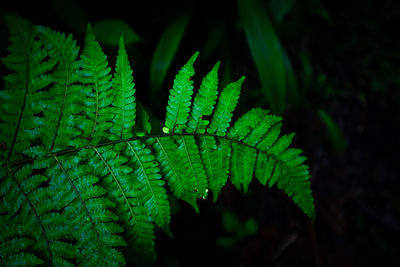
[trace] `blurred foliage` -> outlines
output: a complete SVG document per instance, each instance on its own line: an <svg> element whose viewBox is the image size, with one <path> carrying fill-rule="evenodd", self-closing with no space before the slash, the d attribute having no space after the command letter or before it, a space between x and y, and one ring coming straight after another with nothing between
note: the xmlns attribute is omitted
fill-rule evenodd
<svg viewBox="0 0 400 267"><path fill-rule="evenodd" d="M342 133L342 132L337 124L331 116L325 111L321 109L320 111L319 109L319 115L326 128L327 135L331 142L332 147L334 151L339 152L343 152L346 148L346 143L345 138Z"/></svg>
<svg viewBox="0 0 400 267"><path fill-rule="evenodd" d="M262 6L255 1L251 0L238 0L237 3L242 26L246 35L250 50L260 78L264 94L269 105L274 113L281 114L285 111L286 97L286 72L282 48L269 18L264 11Z"/></svg>
<svg viewBox="0 0 400 267"><path fill-rule="evenodd" d="M107 19L103 20L96 21L93 25L93 32L95 33L96 37L101 44L111 45L117 47L119 43L120 37L123 36L125 41L125 44L128 45L135 43L141 40L139 36L128 24L121 20L117 19Z"/></svg>
<svg viewBox="0 0 400 267"><path fill-rule="evenodd" d="M309 57L304 54L298 54L301 61L302 69L300 72L299 79L300 79L303 96L307 97L306 96L311 94L315 94L321 97L325 98L334 95L335 91L333 89L329 84L327 80L326 74L322 73L316 73L311 62L310 61Z"/></svg>
<svg viewBox="0 0 400 267"><path fill-rule="evenodd" d="M213 1L205 1L202 5L192 0L180 5L174 3L161 5L155 9L151 3L141 6L135 4L129 9L116 8L122 4L118 0L110 7L93 9L91 3L63 0L49 0L49 7L52 11L54 18L48 17L72 29L82 37L83 24L92 23L93 30L101 43L111 46L118 45L119 36L123 35L126 41L128 51L138 66L134 73L140 79L147 76L147 82L152 98L161 101L166 97L168 89L163 87L164 80L171 81L172 73L177 72L169 66L179 65L183 57L201 48L200 60L213 62L212 56L224 62L222 69L221 86L225 85L226 81L233 80L237 74L243 72L237 62L246 56L252 59L257 75L252 75L248 82L247 88L261 88L262 90L248 92L248 97L257 99L258 104L269 107L274 113L282 115L289 109L301 107L302 88L299 88L298 73L292 61L297 59L299 51L292 52L284 42L294 38L301 39L308 34L305 21L301 21L307 13L314 13L328 20L330 17L318 0L305 0L301 3L291 0L268 0L264 1L250 0L239 0L226 3L223 9L217 7L213 12L207 7ZM251 62L244 73L253 73ZM292 36L288 35L286 30L289 25ZM20 14L33 20L28 14ZM110 52L117 53L115 49Z"/></svg>
<svg viewBox="0 0 400 267"><path fill-rule="evenodd" d="M217 245L222 247L226 249L234 249L240 242L249 237L257 233L258 227L255 219L251 218L248 219L243 222L239 220L237 216L231 212L225 211L222 216L222 224L224 231L229 235L225 236L218 237L216 241Z"/></svg>
<svg viewBox="0 0 400 267"><path fill-rule="evenodd" d="M175 55L181 41L186 28L190 20L190 14L183 14L176 17L169 23L164 31L161 36L158 42L151 61L150 72L150 84L154 97L158 92L163 82L170 67Z"/></svg>
<svg viewBox="0 0 400 267"><path fill-rule="evenodd" d="M295 0L271 0L270 2L270 6L271 12L278 23L281 23L286 14L288 13L295 3Z"/></svg>
<svg viewBox="0 0 400 267"><path fill-rule="evenodd" d="M50 3L53 11L60 20L71 28L75 31L83 34L86 28L88 21L87 17L84 11L77 1L73 0L51 0Z"/></svg>

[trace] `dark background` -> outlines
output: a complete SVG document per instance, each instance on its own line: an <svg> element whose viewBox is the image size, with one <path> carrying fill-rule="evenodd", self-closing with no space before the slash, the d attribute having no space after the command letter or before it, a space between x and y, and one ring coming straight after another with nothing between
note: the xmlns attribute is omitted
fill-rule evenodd
<svg viewBox="0 0 400 267"><path fill-rule="evenodd" d="M260 3L270 19L280 43L290 59L297 82L300 100L296 105L289 103L282 113L284 120L283 133L296 132L293 146L303 148L312 175L311 179L317 214L314 226L285 194L275 188L267 189L254 180L247 195L237 191L228 183L216 204L210 199L199 201L200 215L186 204L172 199L174 214L171 221L173 240L161 232L157 234L156 245L159 266L212 266L218 264L225 266L378 266L389 264L396 267L400 245L400 207L398 155L399 147L399 109L400 93L399 50L400 46L398 29L400 10L399 1L316 1L309 0L293 4L280 23L275 20L268 0ZM259 78L238 13L236 2L230 0L218 6L216 1L188 1L184 4L147 1L113 1L108 2L39 1L2 3L1 11L12 11L36 24L46 25L63 32L72 33L82 48L86 23L112 18L125 21L143 40L127 47L133 67L138 99L157 118L163 120L168 93L174 77L180 66L196 51L200 51L200 56L196 63L196 85L217 60L222 60L221 82L247 75L236 117L255 106L269 107L260 85ZM164 30L170 21L183 14L191 17L162 86L158 90L150 89L149 71L153 54ZM6 55L7 31L2 23L1 32L1 57ZM118 47L103 45L112 67ZM223 37L208 45L213 27L221 27L219 34ZM321 114L321 110L331 118L330 123ZM228 241L226 245L221 244L221 238ZM246 223L252 227L246 232ZM231 224L240 225L232 230Z"/></svg>

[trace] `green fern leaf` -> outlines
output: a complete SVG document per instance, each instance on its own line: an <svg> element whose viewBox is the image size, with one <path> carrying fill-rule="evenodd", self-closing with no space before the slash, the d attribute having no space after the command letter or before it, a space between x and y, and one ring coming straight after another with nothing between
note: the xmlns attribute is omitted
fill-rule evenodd
<svg viewBox="0 0 400 267"><path fill-rule="evenodd" d="M221 190L226 183L230 172L230 161L225 159L232 157L232 151L231 142L225 139L219 139L217 145L217 152L216 163L214 169L216 170L217 176L213 179L209 179L210 188L213 194L214 203L216 201Z"/></svg>
<svg viewBox="0 0 400 267"><path fill-rule="evenodd" d="M215 164L215 160L218 156L217 146L215 138L211 136L207 136L201 135L203 136L199 136L199 143L200 141L199 148L201 157L208 180L207 183L211 190L212 191L218 191L218 183L217 183L219 175L219 169L217 169L217 165ZM208 193L208 189L203 193Z"/></svg>
<svg viewBox="0 0 400 267"><path fill-rule="evenodd" d="M246 77L242 77L236 82L227 85L222 92L219 98L215 112L213 116L207 132L211 134L215 134L219 136L224 136L227 129L228 128L233 115L233 112L236 107L239 97L241 86L245 78Z"/></svg>
<svg viewBox="0 0 400 267"><path fill-rule="evenodd" d="M175 78L173 86L171 90L168 103L165 123L165 127L175 132L180 132L182 127L186 124L190 109L191 101L191 97L193 93L193 82L191 78L194 74L193 64L198 56L198 51L190 59L181 69ZM177 124L181 126L181 128L176 128Z"/></svg>
<svg viewBox="0 0 400 267"><path fill-rule="evenodd" d="M111 90L110 89L112 85L110 72L111 68L107 66L108 64L107 59L95 37L89 24L87 31L85 42L85 47L81 55L81 62L82 68L80 71L80 82L84 85L79 88L86 95L80 100L85 107L83 111L87 117L85 120L85 127L80 127L83 131L82 135L89 140L91 144L97 144L100 140L108 137L108 130L112 125L110 121L113 119L113 115L111 111L110 105L112 102Z"/></svg>
<svg viewBox="0 0 400 267"><path fill-rule="evenodd" d="M205 129L209 122L207 120L203 120L202 117L211 115L215 105L217 97L218 90L218 70L221 62L218 62L209 73L206 77L204 77L199 90L194 99L193 105L190 118L188 125L193 132L204 133Z"/></svg>
<svg viewBox="0 0 400 267"><path fill-rule="evenodd" d="M161 171L163 175L168 182L168 184L175 196L180 199L184 200L190 204L198 213L199 211L196 201L197 195L195 191L195 186L193 182L193 176L188 172L184 162L181 159L185 157L183 150L179 150L176 144L173 139L167 137L163 137L159 138L158 137L154 138L150 138L147 143L152 144L154 150L157 158L157 160L160 164Z"/></svg>
<svg viewBox="0 0 400 267"><path fill-rule="evenodd" d="M192 179L188 180L188 185L196 192L196 196L199 197L206 198L207 194L207 179L204 168L203 164L200 157L200 152L195 139L194 136L181 136L176 138L178 146L178 150L181 151L181 156L182 154L181 160L183 161L185 169L189 172Z"/></svg>
<svg viewBox="0 0 400 267"><path fill-rule="evenodd" d="M121 37L119 45L115 74L113 79L114 99L113 103L115 116L113 119L113 124L110 130L114 134L111 140L126 139L133 137L132 129L135 125L136 109L134 94L135 93L134 84L132 76L133 71L132 70L129 63L128 56L125 49L123 37Z"/></svg>
<svg viewBox="0 0 400 267"><path fill-rule="evenodd" d="M120 222L125 230L124 236L129 246L133 247L139 253L149 259L155 260L154 239L154 226L151 219L149 219L148 213L139 198L135 184L135 177L132 175L133 169L128 163L128 158L120 155L127 149L127 144L116 144L113 149L108 149L104 147L97 148L93 148L96 154L89 162L89 166L93 167L92 172L102 178L102 185L108 192L108 196L116 205L115 210Z"/></svg>
<svg viewBox="0 0 400 267"><path fill-rule="evenodd" d="M39 90L47 86L52 82L52 77L46 74L57 63L53 61L44 61L47 55L46 52L40 49L41 43L38 39L39 34L36 28L27 21L18 18L14 16L9 15L5 17L11 33L9 51L9 55L2 59L3 64L13 72L4 77L5 82L4 84L5 90L0 90L0 100L3 104L0 107L0 133L5 144L6 149L0 151L0 158L9 160L16 159L24 153L29 154L30 143L35 142L41 138L41 127L47 122L43 118L37 115L47 106L42 99L47 95Z"/></svg>
<svg viewBox="0 0 400 267"><path fill-rule="evenodd" d="M78 147L86 143L79 138L75 138L82 133L74 127L74 123L80 110L78 102L80 94L73 85L79 80L78 71L81 63L77 59L79 52L79 48L76 44L71 35L66 36L65 34L53 31L49 28L40 26L35 28L38 30L41 43L45 44L44 51L50 59L51 65L55 64L55 69L48 73L52 80L51 88L42 97L42 111L44 114L44 121L40 128L40 141L44 144L43 149L38 151L52 152L62 150L66 146Z"/></svg>
<svg viewBox="0 0 400 267"><path fill-rule="evenodd" d="M232 137L236 137L238 140L242 140L254 129L255 129L268 113L268 111L260 108L255 108L253 109L252 109L237 120L230 130L228 134L228 135Z"/></svg>
<svg viewBox="0 0 400 267"><path fill-rule="evenodd" d="M218 97L218 62L204 78L193 100L193 64L199 53L194 54L178 73L170 92L163 134L151 135L151 126L146 112L136 108L132 72L122 37L113 74L107 60L89 25L82 54L73 38L45 27L35 27L31 23L16 16L7 16L7 21L11 32L9 55L1 60L11 73L4 77L4 89L0 91L0 100L5 104L0 107L0 142L4 142L6 149L0 150L0 228L0 262L4 265L104 266L139 265L156 260L154 241L156 226L169 234L170 212L166 183L174 196L187 202L198 212L197 198L206 198L210 189L215 203L228 178L236 188L247 191L254 175L263 185L276 186L285 192L312 220L315 215L308 168L300 149L288 148L295 134L281 135L281 118L270 114L268 110L257 108L251 110L230 126L244 78L226 86Z"/></svg>
<svg viewBox="0 0 400 267"><path fill-rule="evenodd" d="M137 166L135 175L138 185L137 189L141 191L137 193L140 194L141 201L147 209L147 213L158 226L163 227L169 224L170 218L170 211L166 191L163 186L164 182L161 177L157 163L154 156L148 148L138 140L126 143L128 144L127 154L134 159Z"/></svg>

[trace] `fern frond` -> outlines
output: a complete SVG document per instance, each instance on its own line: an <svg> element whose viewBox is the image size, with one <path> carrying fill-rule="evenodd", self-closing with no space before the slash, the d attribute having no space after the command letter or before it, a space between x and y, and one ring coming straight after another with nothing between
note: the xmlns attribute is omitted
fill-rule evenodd
<svg viewBox="0 0 400 267"><path fill-rule="evenodd" d="M226 131L230 124L233 115L233 111L234 111L238 102L239 97L242 84L245 78L244 76L237 81L233 83L228 84L223 90L220 97L219 97L215 112L213 116L207 132L211 134L215 134L219 136L224 136Z"/></svg>
<svg viewBox="0 0 400 267"><path fill-rule="evenodd" d="M198 53L195 53L185 65L181 69L176 76L170 94L166 110L167 110L165 123L165 127L170 130L174 132L180 132L186 123L189 115L190 108L193 91L193 82L191 78L194 74L194 70L193 66L194 62L198 56ZM177 124L181 126L181 128L176 128Z"/></svg>
<svg viewBox="0 0 400 267"><path fill-rule="evenodd" d="M0 263L4 265L105 266L120 266L127 262L122 253L135 256L127 258L129 264L140 264L139 255L154 263L156 256L154 244L156 226L169 234L170 212L166 183L174 196L187 202L198 212L197 198L206 198L210 189L215 203L228 178L237 189L247 190L254 176L263 185L276 186L287 194L311 219L315 216L308 167L300 149L288 148L295 134L281 135L281 118L270 114L268 110L256 108L243 115L235 123L231 122L238 100L244 77L226 86L218 97L218 62L204 78L193 100L193 65L199 53L194 54L177 74L169 97L163 134L152 135L147 113L136 107L132 71L122 38L113 74L107 60L89 25L85 41L85 47L81 54L73 38L45 27L36 27L25 20L11 16L7 19L11 32L9 55L2 60L11 73L5 77L5 89L0 91L0 100L5 104L0 106L0 141L5 143L6 149L0 151L0 228ZM141 125L140 133L136 124Z"/></svg>
<svg viewBox="0 0 400 267"><path fill-rule="evenodd" d="M210 181L208 181L210 188L211 193L212 191L213 197L213 201L216 202L223 186L226 184L231 168L230 160L226 160L232 157L232 152L231 141L226 139L218 139L217 146L215 162L212 167L215 171L214 172L215 176L208 176Z"/></svg>
<svg viewBox="0 0 400 267"><path fill-rule="evenodd" d="M40 129L41 142L44 144L40 151L50 152L59 151L65 148L66 142L68 146L77 147L83 144L77 137L81 133L75 126L74 122L78 112L79 105L77 104L80 94L72 86L79 80L78 71L80 64L77 60L79 49L71 34L67 36L63 33L57 32L45 27L39 26L35 28L38 30L41 41L45 46L44 51L49 58L49 62L55 65L55 68L50 71L48 75L52 78L52 82L45 95L41 99L45 104L42 111L44 115L44 122ZM33 157L36 155L29 155Z"/></svg>
<svg viewBox="0 0 400 267"><path fill-rule="evenodd" d="M37 164L27 165L16 171L7 173L12 185L4 195L3 202L7 211L7 237L2 236L1 241L9 239L24 240L29 237L32 243L29 249L25 246L16 247L13 249L21 252L21 261L26 255L24 249L32 254L30 258L36 258L53 265L71 265L70 259L89 266L106 262L108 264L125 263L122 254L112 248L126 244L116 233L122 232L122 227L112 222L116 220L116 216L109 210L114 204L103 197L106 192L103 188L95 185L99 178L85 176L85 165L79 163L85 159L85 151L81 151L79 155L58 157L54 156L44 175L34 175L33 172L38 170ZM47 181L49 186L42 186ZM42 185L41 187L35 187L35 185ZM26 227L20 227L25 223ZM2 259L6 255L2 254Z"/></svg>
<svg viewBox="0 0 400 267"><path fill-rule="evenodd" d="M0 90L0 100L2 104L0 107L0 134L5 145L6 149L0 151L0 158L8 160L16 159L25 153L29 155L29 149L35 150L29 144L37 142L41 137L41 127L45 124L46 120L39 115L47 106L44 100L47 92L41 91L52 82L52 78L47 73L56 63L52 61L46 61L46 52L41 49L42 43L38 38L38 31L29 21L21 19L12 15L7 15L5 18L10 30L11 36L10 38L11 44L8 49L9 55L2 59L3 64L13 72L4 77L5 83L4 82L5 90Z"/></svg>
<svg viewBox="0 0 400 267"><path fill-rule="evenodd" d="M219 170L215 161L218 156L216 140L213 136L205 136L203 135L198 138L200 154L204 167L206 176L208 179L207 183L211 190L212 191L218 191L218 186L216 182L218 180ZM208 193L208 189L203 193ZM214 195L215 197L215 192Z"/></svg>
<svg viewBox="0 0 400 267"><path fill-rule="evenodd" d="M239 140L243 140L253 129L255 129L268 113L268 110L264 110L260 108L253 108L248 112L238 119L229 131L227 136L235 137Z"/></svg>
<svg viewBox="0 0 400 267"><path fill-rule="evenodd" d="M200 158L200 152L195 139L194 136L182 136L176 137L176 139L178 146L178 151L181 151L181 159L183 163L186 170L192 178L187 182L189 187L196 192L196 196L199 197L206 198L207 194L207 179L204 168L203 163Z"/></svg>
<svg viewBox="0 0 400 267"><path fill-rule="evenodd" d="M188 125L190 129L194 132L200 133L204 133L205 129L209 122L201 118L204 116L208 116L212 114L217 97L218 89L218 70L220 65L219 61L208 74L203 79L199 90L194 99L190 117Z"/></svg>
<svg viewBox="0 0 400 267"><path fill-rule="evenodd" d="M111 149L105 147L93 148L96 155L90 159L89 166L93 167L92 172L102 178L101 183L108 193L108 197L116 204L114 210L118 217L121 224L125 230L124 237L130 247L133 247L140 254L151 260L155 260L154 239L154 225L139 197L138 190L135 182L136 178L132 175L133 169L128 162L128 157L124 156L124 152L127 148L127 144L117 144Z"/></svg>
<svg viewBox="0 0 400 267"><path fill-rule="evenodd" d="M86 150L82 150L75 156L70 157L66 156L60 157L54 156L54 165L49 167L49 176L57 178L51 180L49 188L51 191L60 192L57 196L65 217L64 223L70 230L70 234L77 242L74 247L77 249L78 261L86 265L96 265L103 264L107 265L124 264L125 261L121 253L113 248L126 244L117 234L123 231L122 227L114 223L118 217L110 210L115 204L108 199L103 197L106 192L102 187L93 184L98 181L98 177L86 177L86 165L79 162L85 161L94 153ZM63 191L58 187L64 187Z"/></svg>
<svg viewBox="0 0 400 267"><path fill-rule="evenodd" d="M191 173L187 172L187 168L185 163L181 159L185 157L184 152L185 151L179 150L174 140L168 137L157 137L148 139L148 143L152 145L156 155L156 159L160 164L161 171L165 179L166 179L171 190L178 199L186 200L198 213L199 210L196 202L197 194L195 190L194 179Z"/></svg>
<svg viewBox="0 0 400 267"><path fill-rule="evenodd" d="M111 138L112 140L132 138L133 134L132 129L135 125L136 109L135 99L134 95L135 91L132 74L133 72L130 66L127 53L126 52L123 38L121 37L119 46L119 50L116 62L116 68L113 80L113 90L114 100L112 103L114 107L114 113L113 124L110 130L113 134Z"/></svg>
<svg viewBox="0 0 400 267"><path fill-rule="evenodd" d="M137 182L137 188L139 196L146 209L148 214L157 225L161 227L164 227L169 224L170 218L170 211L166 191L163 186L164 182L161 177L157 163L154 156L148 148L138 140L127 142L128 147L126 153L134 160L136 167L135 175Z"/></svg>
<svg viewBox="0 0 400 267"><path fill-rule="evenodd" d="M83 85L78 87L84 95L80 101L83 107L83 111L87 118L83 118L76 123L80 124L84 122L84 126L81 126L82 134L91 144L96 144L103 139L108 138L108 130L112 125L110 121L113 119L112 109L111 109L110 105L113 101L111 88L112 84L111 79L112 75L110 73L111 69L108 65L107 59L95 37L89 24L87 31L84 50L81 55L81 60L80 81Z"/></svg>

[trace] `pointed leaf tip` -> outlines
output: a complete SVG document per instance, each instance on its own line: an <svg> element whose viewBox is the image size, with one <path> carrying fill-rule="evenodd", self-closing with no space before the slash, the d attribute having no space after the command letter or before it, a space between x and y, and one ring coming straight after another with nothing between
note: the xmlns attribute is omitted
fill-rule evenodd
<svg viewBox="0 0 400 267"><path fill-rule="evenodd" d="M189 60L187 64L193 65L197 58L199 54L199 51L195 52L195 53Z"/></svg>
<svg viewBox="0 0 400 267"><path fill-rule="evenodd" d="M213 71L218 72L221 62L222 61L218 61L214 66L212 70Z"/></svg>
<svg viewBox="0 0 400 267"><path fill-rule="evenodd" d="M93 33L91 23L88 23L87 26L87 30L86 28L87 32L85 33L90 34L88 33Z"/></svg>
<svg viewBox="0 0 400 267"><path fill-rule="evenodd" d="M125 51L125 47L124 38L125 37L121 36L120 35L119 44L120 49L124 49Z"/></svg>
<svg viewBox="0 0 400 267"><path fill-rule="evenodd" d="M241 86L246 78L246 76L243 76L236 82Z"/></svg>
<svg viewBox="0 0 400 267"><path fill-rule="evenodd" d="M167 235L168 237L172 239L173 238L173 234L170 228L170 226L171 225L167 224L163 226L162 229Z"/></svg>
<svg viewBox="0 0 400 267"><path fill-rule="evenodd" d="M195 199L187 202L193 207L197 214L201 213L200 212L198 205L196 200Z"/></svg>
<svg viewBox="0 0 400 267"><path fill-rule="evenodd" d="M85 42L88 42L90 40L95 40L95 36L93 30L92 31L92 26L89 22L87 25L86 35L85 38Z"/></svg>

